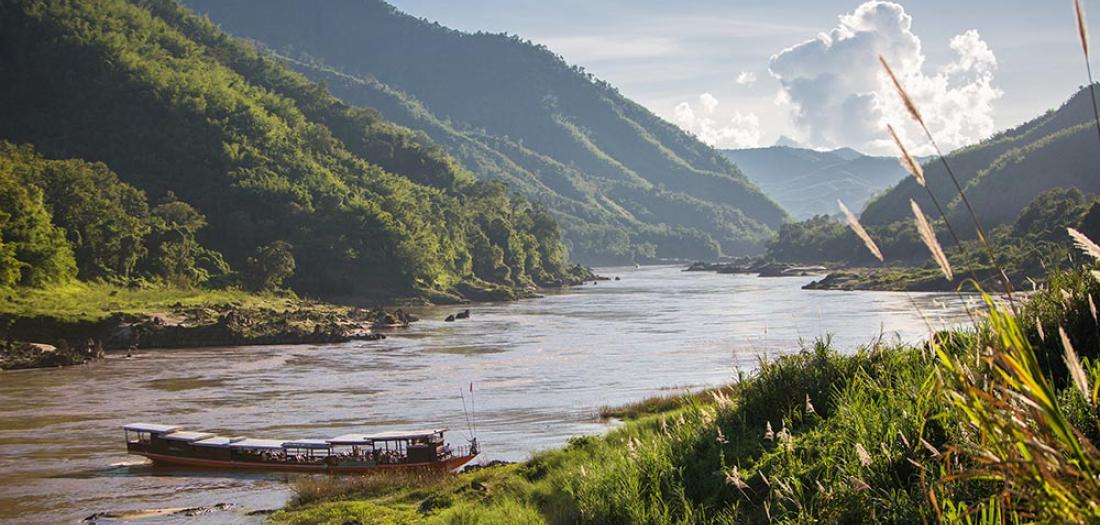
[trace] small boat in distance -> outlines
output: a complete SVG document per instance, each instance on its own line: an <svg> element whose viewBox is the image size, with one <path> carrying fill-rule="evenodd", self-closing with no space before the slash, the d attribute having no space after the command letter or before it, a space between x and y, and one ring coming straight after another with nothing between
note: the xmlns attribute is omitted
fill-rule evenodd
<svg viewBox="0 0 1100 525"><path fill-rule="evenodd" d="M328 439L308 439L289 441L218 436L210 433L186 431L177 426L143 423L123 425L128 453L143 456L158 464L212 468L338 473L364 473L394 470L420 470L451 471L467 463L478 455L477 438L470 440L469 445L453 448L444 441L445 428L417 431L395 431L370 434L347 434Z"/></svg>

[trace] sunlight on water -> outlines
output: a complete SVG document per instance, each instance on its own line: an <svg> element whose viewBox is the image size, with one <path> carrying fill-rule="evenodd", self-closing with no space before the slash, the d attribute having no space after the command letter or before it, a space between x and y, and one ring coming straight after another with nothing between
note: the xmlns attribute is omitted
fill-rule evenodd
<svg viewBox="0 0 1100 525"><path fill-rule="evenodd" d="M439 424L450 427L449 441L463 445L468 433L460 392L475 382L476 431L484 450L483 459L523 460L532 451L561 445L572 435L603 432L608 427L596 419L597 408L672 390L718 384L730 380L738 369L751 370L759 356L796 352L801 342L831 333L838 348L849 350L878 338L916 341L930 331L914 307L915 303L938 329L967 320L954 295L800 290L807 278L774 278L680 272L679 267L605 268L600 274L623 277L535 300L506 304L472 305L472 319L447 324L441 320L458 307L423 308L423 321L382 341L319 346L220 348L148 351L131 360L119 356L81 368L5 372L0 377L0 517L0 522L37 523L75 522L95 512L143 511L145 523L261 523L263 516L246 516L247 511L279 507L288 495L284 475L223 473L155 468L124 454L120 425L134 421L173 423L195 429L278 438L326 437L360 429L382 430ZM156 510L210 505L230 503L236 507L193 517L163 515Z"/></svg>

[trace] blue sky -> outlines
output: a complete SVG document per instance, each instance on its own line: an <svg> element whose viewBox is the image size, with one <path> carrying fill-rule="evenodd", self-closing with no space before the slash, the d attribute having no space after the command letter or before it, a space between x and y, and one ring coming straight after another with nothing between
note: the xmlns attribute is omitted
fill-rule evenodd
<svg viewBox="0 0 1100 525"><path fill-rule="evenodd" d="M976 141L991 132L1016 125L1060 104L1086 80L1070 0L928 0L899 2L718 0L676 2L639 0L391 0L400 10L465 31L508 32L546 45L572 63L579 64L656 113L723 147L768 145L784 134L818 147L848 146L885 153L885 144L871 137L881 124L897 117L885 92L868 80L875 46L886 45L898 52L890 57L932 115L950 148ZM774 55L833 31L828 44L812 43L792 51L777 65L771 64ZM832 65L832 73L820 71L822 62ZM870 48L852 51L861 41ZM769 68L782 69L778 79ZM848 15L847 26L838 20Z"/></svg>

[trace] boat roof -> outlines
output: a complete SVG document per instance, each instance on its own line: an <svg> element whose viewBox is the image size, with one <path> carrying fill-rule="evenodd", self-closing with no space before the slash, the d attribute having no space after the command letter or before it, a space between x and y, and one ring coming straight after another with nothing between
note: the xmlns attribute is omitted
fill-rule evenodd
<svg viewBox="0 0 1100 525"><path fill-rule="evenodd" d="M184 431L179 431L163 435L162 438L167 440L189 442L193 442L208 439L216 436L211 433Z"/></svg>
<svg viewBox="0 0 1100 525"><path fill-rule="evenodd" d="M301 439L303 440L288 441L282 443L283 448L294 448L317 449L325 449L330 448L331 445L328 441L319 439Z"/></svg>
<svg viewBox="0 0 1100 525"><path fill-rule="evenodd" d="M123 426L124 429L130 431L140 432L163 433L174 432L180 429L179 426L145 423L131 423Z"/></svg>
<svg viewBox="0 0 1100 525"><path fill-rule="evenodd" d="M423 438L442 433L450 430L446 428L440 428L438 429L425 430L405 431L397 430L365 435L362 436L363 439L369 441L378 441L395 440Z"/></svg>
<svg viewBox="0 0 1100 525"><path fill-rule="evenodd" d="M203 446L223 448L227 447L233 443L235 443L246 439L242 437L233 437L215 436L213 437L192 442L191 444L197 446Z"/></svg>
<svg viewBox="0 0 1100 525"><path fill-rule="evenodd" d="M257 449L283 449L283 442L279 440L246 438L232 443L228 446L232 448Z"/></svg>
<svg viewBox="0 0 1100 525"><path fill-rule="evenodd" d="M326 440L329 444L336 445L360 445L369 444L372 442L366 439L364 434L359 433L357 434L345 434Z"/></svg>

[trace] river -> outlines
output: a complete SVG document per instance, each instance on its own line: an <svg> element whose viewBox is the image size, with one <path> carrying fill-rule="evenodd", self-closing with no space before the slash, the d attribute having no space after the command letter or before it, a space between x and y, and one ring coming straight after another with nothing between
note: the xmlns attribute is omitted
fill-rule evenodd
<svg viewBox="0 0 1100 525"><path fill-rule="evenodd" d="M483 459L523 460L534 451L562 445L571 436L605 432L610 426L596 417L600 406L621 404L656 394L729 382L739 369L751 372L760 356L797 352L801 342L832 333L834 346L848 352L877 338L919 340L930 330L917 309L937 328L966 321L957 298L949 294L817 291L800 290L808 278L774 278L681 271L679 267L601 268L599 274L621 278L515 303L471 305L472 318L447 324L441 320L458 307L422 308L423 320L383 341L320 345L150 350L129 359L119 355L79 368L0 372L0 523L40 524L75 523L96 512L233 504L233 509L192 516L146 518L143 523L260 523L264 518L247 512L280 507L289 495L285 475L239 474L153 468L125 454L121 424L139 421L178 424L192 429L275 438L327 437L353 431L445 425L451 442L464 445L468 432L460 391L473 406L477 436L483 447Z"/></svg>

